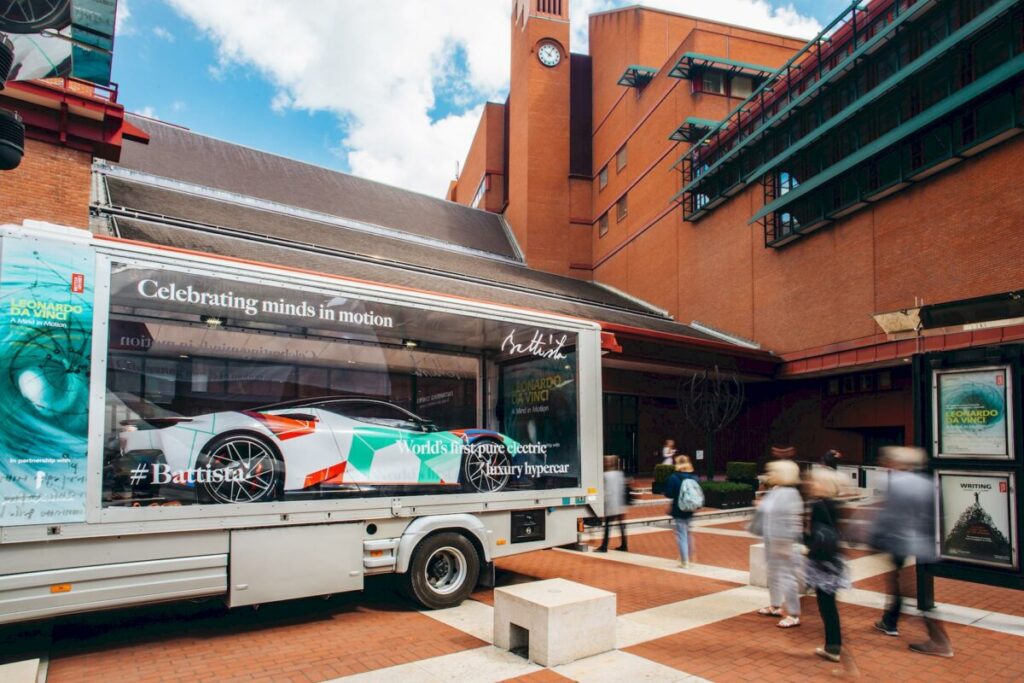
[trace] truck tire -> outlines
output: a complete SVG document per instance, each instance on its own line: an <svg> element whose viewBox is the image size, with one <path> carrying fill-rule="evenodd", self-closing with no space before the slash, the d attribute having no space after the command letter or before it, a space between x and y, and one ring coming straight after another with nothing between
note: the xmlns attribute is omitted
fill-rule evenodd
<svg viewBox="0 0 1024 683"><path fill-rule="evenodd" d="M457 606L473 591L479 578L480 560L474 544L461 534L454 532L443 532L427 537L417 546L405 576L406 593L426 609L439 609Z"/></svg>

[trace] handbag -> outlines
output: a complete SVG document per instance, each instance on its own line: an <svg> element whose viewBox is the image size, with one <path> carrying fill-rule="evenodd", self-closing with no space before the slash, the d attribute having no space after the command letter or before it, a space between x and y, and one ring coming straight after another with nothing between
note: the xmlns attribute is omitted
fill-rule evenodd
<svg viewBox="0 0 1024 683"><path fill-rule="evenodd" d="M809 558L820 561L828 561L834 559L840 553L840 536L828 506L822 503L829 520L828 524L821 522L812 522L811 529L805 540Z"/></svg>

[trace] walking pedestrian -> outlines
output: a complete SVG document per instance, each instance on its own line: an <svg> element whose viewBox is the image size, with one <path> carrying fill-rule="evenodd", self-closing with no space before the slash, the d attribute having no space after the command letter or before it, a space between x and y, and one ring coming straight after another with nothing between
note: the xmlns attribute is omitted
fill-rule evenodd
<svg viewBox="0 0 1024 683"><path fill-rule="evenodd" d="M628 551L626 529L624 521L625 513L625 477L619 466L619 457L614 455L605 455L604 460L604 534L602 543L596 552L607 552L609 543L610 527L613 522L618 522L621 540L617 550Z"/></svg>
<svg viewBox="0 0 1024 683"><path fill-rule="evenodd" d="M665 440L661 452L662 464L667 465L674 465L677 452L675 441L670 438Z"/></svg>
<svg viewBox="0 0 1024 683"><path fill-rule="evenodd" d="M690 531L690 523L695 511L703 505L703 493L696 478L691 459L686 455L676 455L675 460L676 471L666 480L664 495L671 500L670 513L673 519L680 558L680 568L690 568L695 549Z"/></svg>
<svg viewBox="0 0 1024 683"><path fill-rule="evenodd" d="M926 465L927 456L922 448L891 446L880 449L882 463L891 469L886 500L872 527L870 545L888 554L892 569L889 585L889 600L882 619L875 624L875 628L889 636L898 637L898 622L902 606L900 576L908 557L915 556L919 571L926 571L929 564L938 560L934 544L934 490L932 480L919 472ZM922 611L929 638L926 642L909 644L910 650L923 654L946 657L953 657L953 647L940 621L931 617L928 609Z"/></svg>
<svg viewBox="0 0 1024 683"><path fill-rule="evenodd" d="M833 662L839 662L842 644L840 620L836 602L836 591L851 587L846 564L839 545L840 536L838 496L841 491L836 471L823 468L815 468L810 473L807 484L807 492L810 500L808 525L804 541L808 550L805 577L806 584L814 589L819 612L824 623L825 645L816 649L814 654Z"/></svg>
<svg viewBox="0 0 1024 683"><path fill-rule="evenodd" d="M757 611L763 616L782 617L777 626L781 628L799 627L801 610L798 591L797 572L797 563L799 556L794 547L794 543L802 538L803 501L797 489L800 479L799 466L791 460L777 460L768 463L766 467L768 484L773 487L764 497L758 507L750 528L751 532L764 538L767 578L771 604Z"/></svg>

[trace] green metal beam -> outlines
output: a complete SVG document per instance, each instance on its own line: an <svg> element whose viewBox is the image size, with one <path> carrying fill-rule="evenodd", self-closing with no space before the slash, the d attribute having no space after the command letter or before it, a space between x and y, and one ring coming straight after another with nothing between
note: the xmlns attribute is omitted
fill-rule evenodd
<svg viewBox="0 0 1024 683"><path fill-rule="evenodd" d="M687 117L682 124L669 135L670 140L685 142L691 142L703 135L697 135L697 131L710 129L717 125L719 121L693 117Z"/></svg>
<svg viewBox="0 0 1024 683"><path fill-rule="evenodd" d="M708 168L706 172L712 172L722 163L733 156L757 138L761 132L786 116L796 107L801 106L833 79L833 75L844 73L847 67L851 66L865 54L872 51L896 29L917 15L918 11L926 7L929 2L919 2L918 4L905 10L879 32L863 43L815 83L810 85L804 93L795 98L770 119L763 123L753 133L742 140L725 155ZM825 34L835 26L845 14L843 14L831 23L814 39L776 72L776 77L791 66L798 66L793 63L808 51L812 45L828 39ZM760 95L765 88L771 86L774 79L770 79L763 84L746 100L734 109L723 121L718 128L722 128L748 104ZM692 153L694 147L676 160L672 166L674 168ZM708 138L716 133L717 129L709 132L704 139ZM862 0L855 0L850 9L860 4ZM691 183L682 192L689 191Z"/></svg>
<svg viewBox="0 0 1024 683"><path fill-rule="evenodd" d="M680 57L670 71L668 75L675 78L688 79L696 65L697 68L713 69L732 72L741 71L749 75L762 77L775 73L775 68L701 53L685 52Z"/></svg>
<svg viewBox="0 0 1024 683"><path fill-rule="evenodd" d="M777 211L865 161L876 154L896 144L910 135L930 125L958 108L1024 71L1024 54L1020 54L959 91L956 95L945 99L920 114L910 121L890 131L866 146L790 191L765 206L749 220L747 224L755 222L770 213Z"/></svg>
<svg viewBox="0 0 1024 683"><path fill-rule="evenodd" d="M659 71L655 68L638 65L629 65L620 77L617 84L627 87L639 87L651 81Z"/></svg>
<svg viewBox="0 0 1024 683"><path fill-rule="evenodd" d="M793 144L749 174L743 180L743 184L748 184L815 142L833 129L846 122L866 107L885 95L901 82L931 65L957 45L985 29L992 23L998 20L1004 11L1009 11L1020 0L1003 0L979 15L917 58L906 67L887 79L846 107L841 112L797 142Z"/></svg>

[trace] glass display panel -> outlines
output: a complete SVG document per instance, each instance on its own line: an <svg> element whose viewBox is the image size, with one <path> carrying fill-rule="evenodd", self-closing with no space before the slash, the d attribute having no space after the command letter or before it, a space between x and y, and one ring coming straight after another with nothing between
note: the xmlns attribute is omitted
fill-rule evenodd
<svg viewBox="0 0 1024 683"><path fill-rule="evenodd" d="M1016 542L1016 507L1014 475L1008 472L979 472L945 470L936 472L936 483L939 499L939 520L938 531L939 553L941 557L976 564L1014 568L1018 566Z"/></svg>
<svg viewBox="0 0 1024 683"><path fill-rule="evenodd" d="M112 263L103 486L103 506L226 504L420 494L485 493L579 487L580 473L576 333L437 310L157 267Z"/></svg>
<svg viewBox="0 0 1024 683"><path fill-rule="evenodd" d="M933 381L934 447L938 458L950 458L1013 459L1013 417L1010 380L1012 375L1007 365L977 368L941 370L935 372Z"/></svg>

